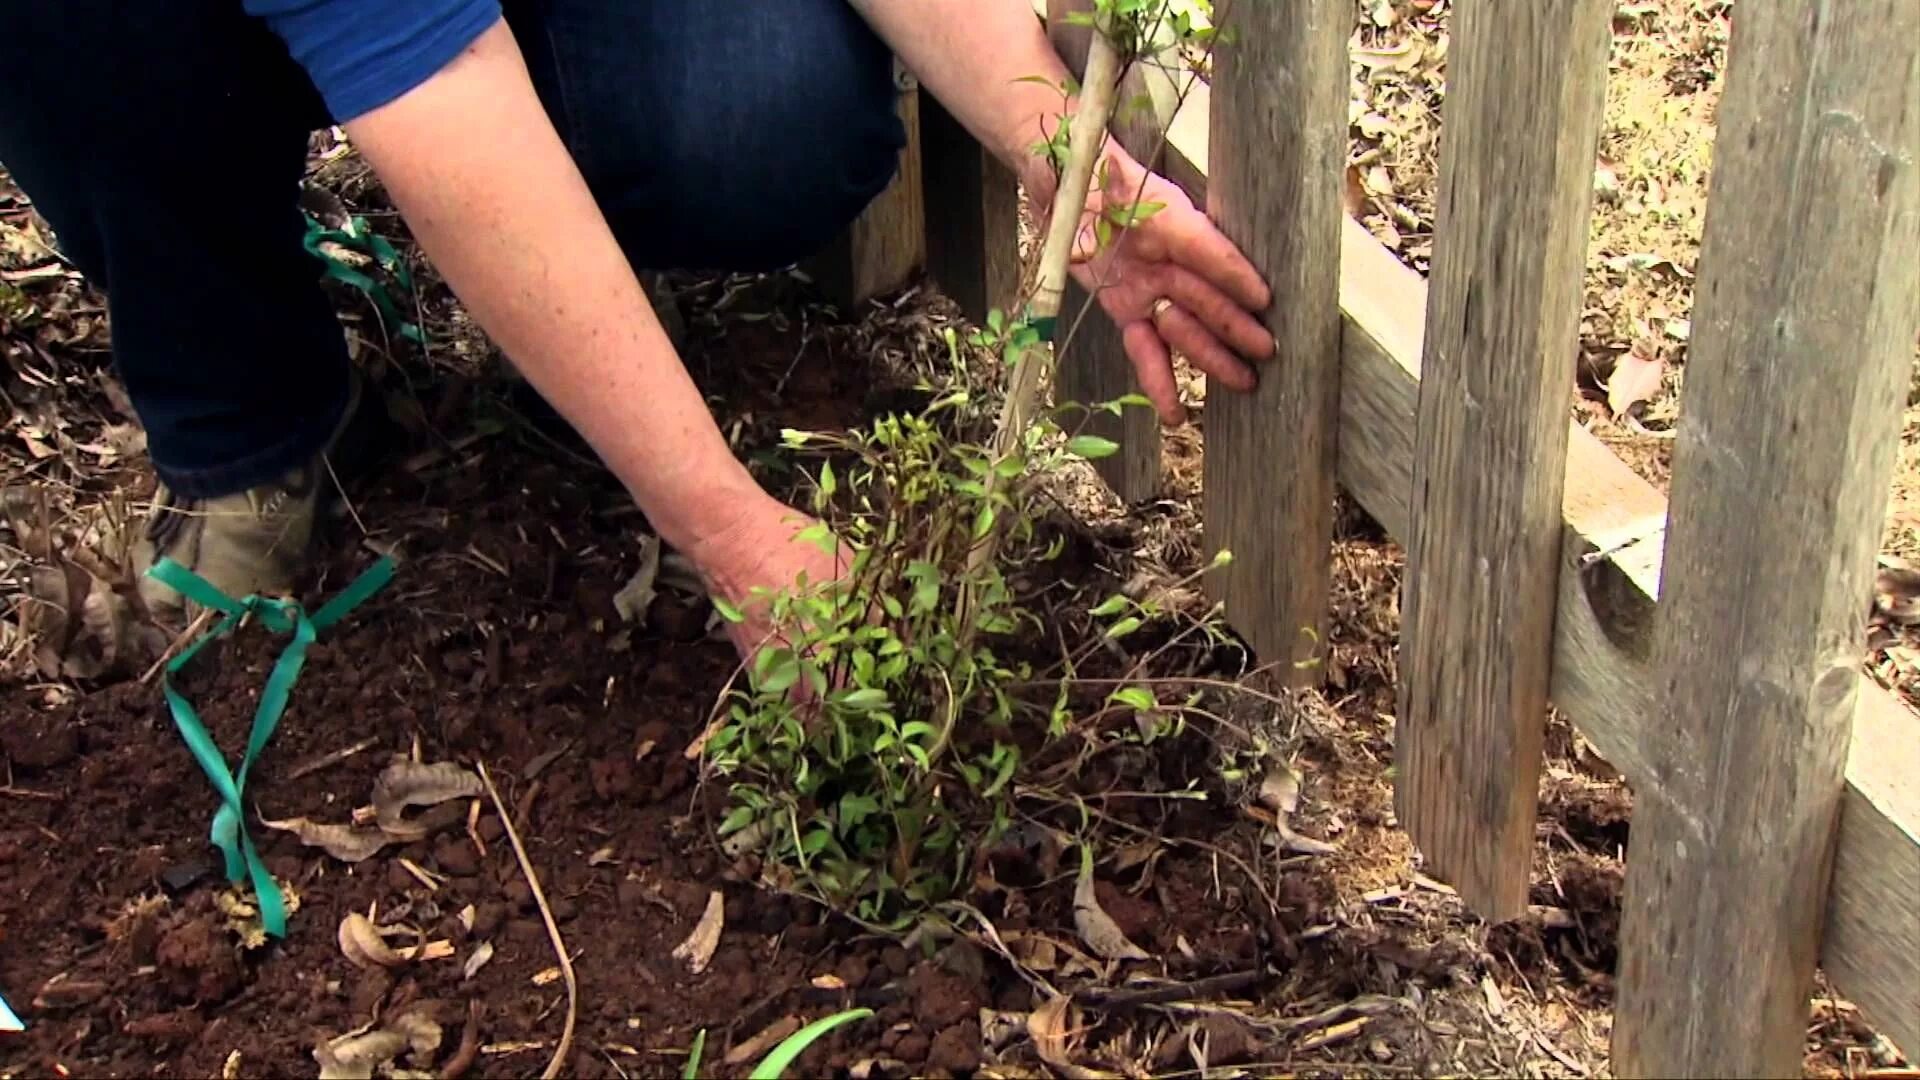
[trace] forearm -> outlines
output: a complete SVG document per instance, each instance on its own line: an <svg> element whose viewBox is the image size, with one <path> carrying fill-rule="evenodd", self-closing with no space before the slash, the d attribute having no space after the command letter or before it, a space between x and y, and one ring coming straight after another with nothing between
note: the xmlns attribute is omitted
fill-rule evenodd
<svg viewBox="0 0 1920 1080"><path fill-rule="evenodd" d="M482 327L541 394L578 430L630 492L668 543L686 550L725 525L729 508L764 496L726 444L533 90L520 53L504 23L498 23L458 59L408 95L346 125L349 136L375 169L427 254Z"/></svg>
<svg viewBox="0 0 1920 1080"><path fill-rule="evenodd" d="M1034 145L1052 136L1062 112L1070 108L1058 88L1071 74L1050 42L1029 0L850 0L930 93L976 138L1039 194L1050 194L1053 176L1044 159L1034 153ZM1039 76L1047 85L1025 80Z"/></svg>

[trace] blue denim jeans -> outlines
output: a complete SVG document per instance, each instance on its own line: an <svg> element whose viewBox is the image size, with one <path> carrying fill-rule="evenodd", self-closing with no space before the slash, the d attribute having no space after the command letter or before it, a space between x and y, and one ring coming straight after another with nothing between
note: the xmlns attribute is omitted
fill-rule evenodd
<svg viewBox="0 0 1920 1080"><path fill-rule="evenodd" d="M303 250L298 190L309 132L332 122L317 94L276 38L232 0L138 4L115 0L0 0L0 160L51 223L65 251L108 297L115 364L147 433L159 479L184 497L215 497L266 482L310 457L336 427L348 396L345 342L320 284L320 264ZM767 270L797 261L824 247L891 180L905 136L896 114L890 51L844 0L505 0L506 15L525 54L539 95L636 269ZM532 203L541 192L510 193Z"/></svg>

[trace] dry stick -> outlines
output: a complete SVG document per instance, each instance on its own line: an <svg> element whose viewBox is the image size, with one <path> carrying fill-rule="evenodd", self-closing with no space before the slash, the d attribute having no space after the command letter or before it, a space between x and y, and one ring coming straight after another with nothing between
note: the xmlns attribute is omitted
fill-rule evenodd
<svg viewBox="0 0 1920 1080"><path fill-rule="evenodd" d="M187 627L182 631L141 677L138 684L143 687L150 685L155 676L193 639L200 634L218 612L211 608L203 608Z"/></svg>
<svg viewBox="0 0 1920 1080"><path fill-rule="evenodd" d="M1104 27L1094 27L1078 110L1074 111L1068 156L1054 195L1032 301L1028 308L1036 320L1056 320L1063 305L1070 263L1100 150L1107 138L1122 68L1120 53ZM1049 340L1018 358L993 437L992 455L1003 460L1022 440L1052 372L1053 346ZM968 553L968 571L977 571L992 562L999 549L1001 531L996 523ZM957 603L962 629L961 653L971 648L972 587L963 585ZM985 494L991 500L1001 483L997 469L985 476Z"/></svg>
<svg viewBox="0 0 1920 1080"><path fill-rule="evenodd" d="M578 988L573 966L548 903L510 815L500 797L484 762L478 762L478 772L498 814L546 927L557 956L567 993L568 1005L562 1036L542 1076L544 1080L553 1080L558 1076L572 1044L577 1018Z"/></svg>
<svg viewBox="0 0 1920 1080"><path fill-rule="evenodd" d="M1113 114L1121 61L1120 53L1102 28L1096 28L1070 137L1069 154L1056 189L1030 310L1036 319L1056 319L1063 304L1071 257L1088 197L1089 184ZM994 456L1005 457L1023 437L1050 372L1051 347L1050 343L1022 358L1016 366L994 435ZM975 567L989 562L997 547L997 530L970 554ZM991 494L996 485L997 473L988 473L987 490Z"/></svg>

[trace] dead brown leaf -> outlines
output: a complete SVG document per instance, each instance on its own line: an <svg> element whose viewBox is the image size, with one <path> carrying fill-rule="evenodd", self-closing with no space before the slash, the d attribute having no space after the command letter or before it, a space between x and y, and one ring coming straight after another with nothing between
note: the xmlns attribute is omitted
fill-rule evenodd
<svg viewBox="0 0 1920 1080"><path fill-rule="evenodd" d="M1663 384L1664 362L1657 356L1650 358L1641 355L1637 350L1618 357L1608 381L1608 405L1614 417L1625 415L1634 405L1651 400L1661 391Z"/></svg>
<svg viewBox="0 0 1920 1080"><path fill-rule="evenodd" d="M319 1043L313 1050L313 1057L320 1067L319 1080L372 1080L376 1068L386 1065L410 1046L407 1035L386 1029L378 1029L362 1033L346 1035Z"/></svg>
<svg viewBox="0 0 1920 1080"><path fill-rule="evenodd" d="M691 933L672 953L673 958L684 961L690 974L701 974L710 963L719 943L724 927L724 896L719 890L713 890L710 894L702 916Z"/></svg>
<svg viewBox="0 0 1920 1080"><path fill-rule="evenodd" d="M660 567L661 545L658 537L649 535L641 540L640 567L613 598L613 605L624 623L643 621L657 593L656 582Z"/></svg>
<svg viewBox="0 0 1920 1080"><path fill-rule="evenodd" d="M1064 1071L1072 1070L1074 1066L1069 1051L1069 1038L1071 1029L1070 1014L1072 1010L1071 999L1063 995L1055 995L1029 1015L1027 1023L1028 1033L1043 1061Z"/></svg>
<svg viewBox="0 0 1920 1080"><path fill-rule="evenodd" d="M334 858L350 864L362 862L376 854L396 839L377 829L363 829L344 824L320 823L303 817L278 821L268 820L262 822L267 828L294 833L305 846L321 848Z"/></svg>
<svg viewBox="0 0 1920 1080"><path fill-rule="evenodd" d="M1882 556L1877 570L1874 594L1874 609L1877 616L1887 622L1902 626L1920 624L1920 572L1904 561L1890 556Z"/></svg>
<svg viewBox="0 0 1920 1080"><path fill-rule="evenodd" d="M350 962L364 969L376 966L390 968L401 966L407 961L389 946L369 918L360 912L350 911L341 921L337 934L340 950Z"/></svg>
<svg viewBox="0 0 1920 1080"><path fill-rule="evenodd" d="M1076 885L1073 907L1076 930L1097 955L1107 960L1150 960L1149 954L1130 941L1118 925L1100 905L1095 892L1091 855L1083 852L1082 864Z"/></svg>
<svg viewBox="0 0 1920 1080"><path fill-rule="evenodd" d="M413 761L403 761L390 766L375 780L372 796L380 829L395 838L418 839L429 831L419 823L405 818L404 814L408 807L437 805L454 799L477 797L483 789L478 776L455 762L424 763Z"/></svg>
<svg viewBox="0 0 1920 1080"><path fill-rule="evenodd" d="M1259 793L1260 801L1271 811L1281 844L1287 850L1310 855L1327 855L1336 853L1338 848L1323 841L1299 835L1291 828L1290 816L1298 807L1301 783L1299 776L1291 767L1283 763L1275 763L1263 778Z"/></svg>

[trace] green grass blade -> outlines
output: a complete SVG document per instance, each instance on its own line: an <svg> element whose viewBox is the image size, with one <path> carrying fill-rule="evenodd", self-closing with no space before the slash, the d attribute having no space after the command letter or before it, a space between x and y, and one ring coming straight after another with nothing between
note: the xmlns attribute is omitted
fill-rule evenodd
<svg viewBox="0 0 1920 1080"><path fill-rule="evenodd" d="M683 1073L683 1080L696 1080L701 1062L706 1036L706 1031L703 1027L697 1033L691 1046L687 1063Z"/></svg>
<svg viewBox="0 0 1920 1080"><path fill-rule="evenodd" d="M847 1022L871 1016L874 1010L868 1008L857 1008L815 1021L786 1039L765 1057L751 1074L750 1080L778 1080L797 1057L815 1041L833 1029Z"/></svg>

